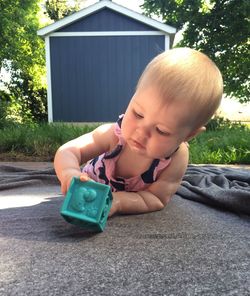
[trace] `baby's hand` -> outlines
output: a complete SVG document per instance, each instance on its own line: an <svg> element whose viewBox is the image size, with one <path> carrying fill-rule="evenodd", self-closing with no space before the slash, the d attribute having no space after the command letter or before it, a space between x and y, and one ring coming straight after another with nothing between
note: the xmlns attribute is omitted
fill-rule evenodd
<svg viewBox="0 0 250 296"><path fill-rule="evenodd" d="M80 171L73 169L72 170L68 170L63 173L61 180L61 191L63 195L67 195L66 194L69 188L73 177L79 177L82 182L85 182L89 180L90 179L88 175L85 173L83 173L79 170Z"/></svg>

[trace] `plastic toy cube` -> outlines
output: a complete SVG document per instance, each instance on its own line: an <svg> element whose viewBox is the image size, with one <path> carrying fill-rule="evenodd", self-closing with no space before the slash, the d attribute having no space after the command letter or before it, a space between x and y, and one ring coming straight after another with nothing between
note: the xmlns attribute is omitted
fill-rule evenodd
<svg viewBox="0 0 250 296"><path fill-rule="evenodd" d="M92 181L83 182L78 178L73 178L69 189L67 193L61 209L61 214L66 221L75 225L89 229L97 231L103 231L105 227L108 218L108 214L110 210L112 203L112 196L110 188L108 185L106 185Z"/></svg>

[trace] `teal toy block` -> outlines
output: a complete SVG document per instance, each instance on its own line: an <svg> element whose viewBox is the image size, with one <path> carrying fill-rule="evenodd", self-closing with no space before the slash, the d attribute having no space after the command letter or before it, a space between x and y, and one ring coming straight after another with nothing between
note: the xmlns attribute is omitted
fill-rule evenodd
<svg viewBox="0 0 250 296"><path fill-rule="evenodd" d="M68 222L81 227L96 231L103 231L106 225L107 220L109 212L111 208L112 202L112 194L109 186L99 183L92 181L83 182L78 178L74 177L71 182L70 188L67 193L60 212L63 218Z"/></svg>

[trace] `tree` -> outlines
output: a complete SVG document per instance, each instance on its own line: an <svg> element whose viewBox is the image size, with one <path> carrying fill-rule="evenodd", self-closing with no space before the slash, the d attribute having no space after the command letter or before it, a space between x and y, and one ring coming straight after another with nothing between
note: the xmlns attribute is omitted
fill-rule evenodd
<svg viewBox="0 0 250 296"><path fill-rule="evenodd" d="M221 71L224 79L224 90L227 95L236 97L241 102L245 102L250 101L249 80L249 71L250 67L249 48L250 42L249 38L250 28L249 22L250 8L250 0L145 0L142 6L146 15L156 15L162 17L164 22L175 27L179 30L183 30L183 38L176 46L186 46L195 48L207 54L217 64Z"/></svg>
<svg viewBox="0 0 250 296"><path fill-rule="evenodd" d="M49 19L56 21L77 11L80 9L80 4L78 3L82 0L78 0L72 1L71 0L72 4L70 7L68 3L70 1L66 0L59 0L61 1L55 0L46 0L45 3L46 14L51 18Z"/></svg>
<svg viewBox="0 0 250 296"><path fill-rule="evenodd" d="M42 79L45 75L45 64L44 43L42 39L36 35L39 27L38 14L40 10L40 0L0 0L0 52L0 69L4 68L11 73L11 81L6 84L4 91L1 91L1 101L8 101L10 107L20 111L19 115L22 116L29 114L29 119L40 118L46 119L46 96L44 79Z"/></svg>

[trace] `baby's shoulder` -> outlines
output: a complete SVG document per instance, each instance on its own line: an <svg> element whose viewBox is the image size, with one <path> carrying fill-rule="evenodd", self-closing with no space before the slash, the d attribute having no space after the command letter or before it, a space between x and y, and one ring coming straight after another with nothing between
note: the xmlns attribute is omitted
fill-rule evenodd
<svg viewBox="0 0 250 296"><path fill-rule="evenodd" d="M105 123L96 128L94 132L93 133L93 137L97 137L101 139L103 141L107 142L110 149L116 145L118 141L118 138L115 132L116 124L117 123Z"/></svg>
<svg viewBox="0 0 250 296"><path fill-rule="evenodd" d="M172 155L170 164L163 170L160 176L160 179L164 179L168 180L172 179L174 180L182 178L186 170L188 164L189 158L189 151L188 146L186 143L182 143L179 147L179 149Z"/></svg>
<svg viewBox="0 0 250 296"><path fill-rule="evenodd" d="M176 168L185 167L186 167L188 162L189 154L189 147L187 142L184 142L180 144L179 149L175 152L171 158L172 158L171 162L172 164L172 168L178 167Z"/></svg>

